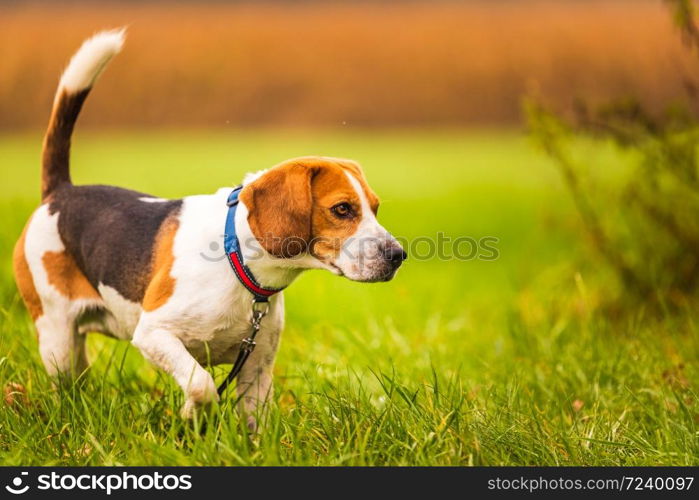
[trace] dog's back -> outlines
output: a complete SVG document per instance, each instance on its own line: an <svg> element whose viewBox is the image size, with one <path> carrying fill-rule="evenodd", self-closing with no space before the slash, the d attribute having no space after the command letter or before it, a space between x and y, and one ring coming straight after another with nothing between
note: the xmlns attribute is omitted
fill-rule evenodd
<svg viewBox="0 0 699 500"><path fill-rule="evenodd" d="M166 220L174 220L182 206L182 200L164 200L133 191L112 186L97 185L89 186L75 186L65 183L54 190L48 203L49 213L58 213L57 230L65 249L92 286L97 290L100 285L111 287L126 299L137 304L142 303L149 280L158 233Z"/></svg>

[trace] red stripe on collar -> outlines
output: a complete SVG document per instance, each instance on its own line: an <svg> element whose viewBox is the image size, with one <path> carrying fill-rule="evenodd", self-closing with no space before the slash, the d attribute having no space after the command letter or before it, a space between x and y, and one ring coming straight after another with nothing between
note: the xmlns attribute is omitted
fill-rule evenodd
<svg viewBox="0 0 699 500"><path fill-rule="evenodd" d="M234 266L238 277L249 290L255 294L265 297L269 297L282 290L269 290L261 288L254 283L247 274L246 270L243 267L236 252L231 252L229 255Z"/></svg>

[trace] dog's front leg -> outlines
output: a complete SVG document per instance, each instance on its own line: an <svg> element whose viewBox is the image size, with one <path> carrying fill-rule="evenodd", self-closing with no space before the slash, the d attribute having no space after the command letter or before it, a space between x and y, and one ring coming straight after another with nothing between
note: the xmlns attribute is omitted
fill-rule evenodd
<svg viewBox="0 0 699 500"><path fill-rule="evenodd" d="M218 400L215 383L211 375L193 358L179 338L165 328L154 328L150 329L139 325L133 337L132 342L150 362L169 373L173 377L183 390L185 394L185 402L180 414L185 418L191 418L198 406Z"/></svg>

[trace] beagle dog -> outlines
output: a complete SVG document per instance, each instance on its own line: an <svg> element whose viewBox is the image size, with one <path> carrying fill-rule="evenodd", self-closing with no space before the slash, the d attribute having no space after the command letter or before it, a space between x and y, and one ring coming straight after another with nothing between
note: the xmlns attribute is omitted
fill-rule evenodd
<svg viewBox="0 0 699 500"><path fill-rule="evenodd" d="M272 369L284 318L283 289L306 269L323 269L359 282L390 281L406 256L402 247L375 219L380 200L369 187L359 165L351 160L322 157L306 157L289 160L262 172L247 175L239 189L223 188L214 193L170 200L106 185L75 186L71 182L69 167L70 140L75 122L93 83L124 43L124 31L105 31L87 40L73 57L60 79L43 147L41 194L42 204L33 212L14 250L13 263L17 285L37 329L41 360L51 375L77 376L86 369L85 338L89 331L131 341L151 363L172 375L184 392L183 417L190 417L198 406L219 399L214 381L203 365L234 362L249 331L252 299L268 301L268 312L260 322L257 348L240 372L237 389L241 396L239 408L254 427L254 412L272 393ZM236 251L216 258L211 253L229 239L235 235ZM229 203L234 190L237 203Z"/></svg>

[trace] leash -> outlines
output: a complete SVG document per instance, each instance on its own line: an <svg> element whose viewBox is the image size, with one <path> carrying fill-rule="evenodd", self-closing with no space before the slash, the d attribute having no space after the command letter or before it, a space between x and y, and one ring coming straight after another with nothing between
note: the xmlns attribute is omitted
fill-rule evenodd
<svg viewBox="0 0 699 500"><path fill-rule="evenodd" d="M241 342L241 346L237 357L231 370L226 377L217 390L219 396L222 396L230 384L238 375L250 355L254 350L256 346L255 338L259 332L261 320L267 313L269 309L269 301L264 302L253 299L252 305L251 328L251 333Z"/></svg>
<svg viewBox="0 0 699 500"><path fill-rule="evenodd" d="M240 194L243 187L242 185L235 188L229 196L227 201L228 211L225 225L224 240L224 247L227 257L235 275L244 287L253 294L252 305L252 313L250 318L251 332L241 343L240 350L231 370L217 390L219 396L222 396L228 387L235 379L242 369L245 363L256 347L255 339L259 332L262 320L269 311L269 297L284 289L264 287L258 283L250 269L245 265L240 245L235 229L235 216Z"/></svg>

